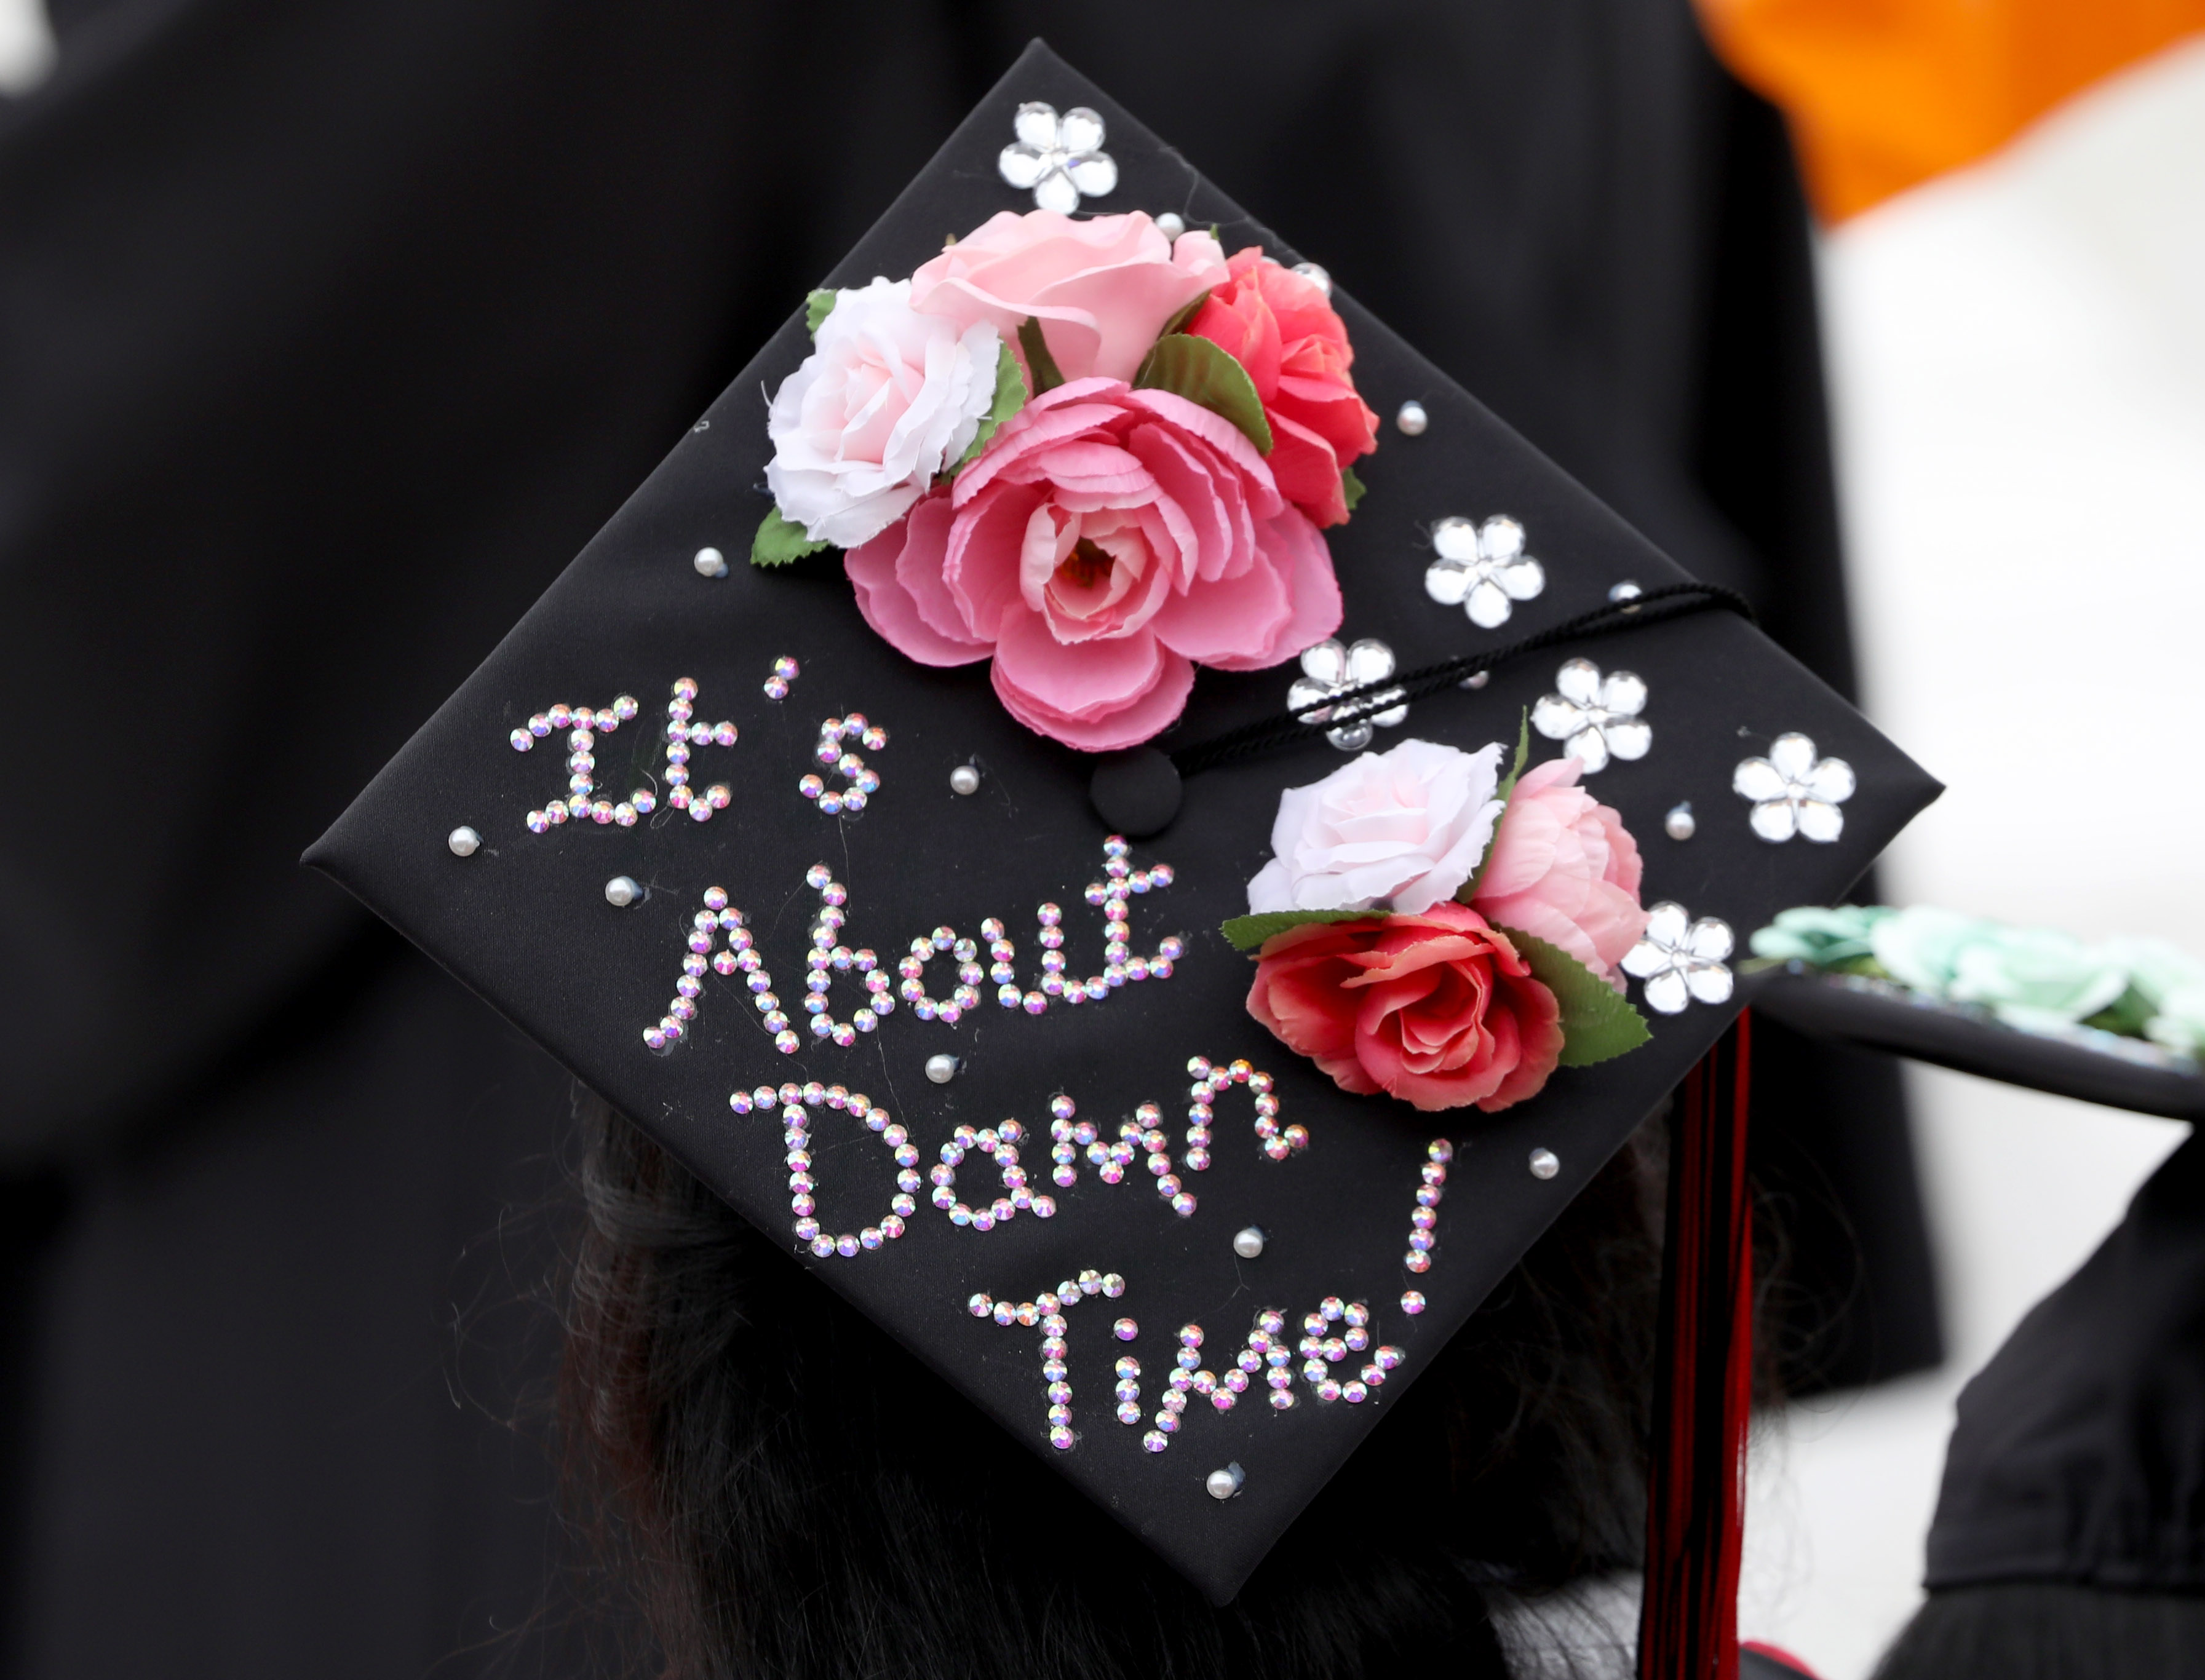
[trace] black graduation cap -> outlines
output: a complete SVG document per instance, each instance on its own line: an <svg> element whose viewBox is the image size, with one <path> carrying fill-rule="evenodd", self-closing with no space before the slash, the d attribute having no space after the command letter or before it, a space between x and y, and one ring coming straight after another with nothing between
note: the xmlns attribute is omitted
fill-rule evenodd
<svg viewBox="0 0 2205 1680"><path fill-rule="evenodd" d="M1264 669L1200 668L1177 725L1132 755L1100 760L1028 728L978 662L919 663L875 633L835 553L754 567L805 546L769 500L766 407L813 348L805 302L519 625L308 855L663 1143L717 1193L972 1401L974 1437L1031 1449L1221 1604L1492 1288L1731 1022L1730 944L1785 905L1836 897L1937 787L1834 693L1338 289L1361 396L1382 419L1352 519L1324 531L1340 595L1337 637ZM1348 763L1333 733L1453 746L1602 760L1585 783L1637 836L1654 922L1628 965L1651 1040L1599 1065L1558 1068L1536 1095L1494 1113L1350 1094L1250 1016L1251 959L1220 930L1247 911L1283 794ZM835 289L906 275L991 217L1053 196L1091 216L1145 211L1296 266L1304 258L1037 42L823 285ZM1786 767L1757 802L1732 793L1738 765L1775 754ZM1034 383L1054 351L1013 326ZM1361 684L1369 703L1316 717L1326 694ZM822 1015L799 1009L811 976L827 977Z"/></svg>
<svg viewBox="0 0 2205 1680"><path fill-rule="evenodd" d="M1989 1079L2149 1115L2205 1123L2205 1077L2194 1059L2136 1036L2080 1025L2064 1030L2030 1030L2011 1024L1982 1005L1946 999L1875 975L1822 971L1810 963L1796 959L1741 977L1741 988L1756 1011L1813 1036L1907 1057Z"/></svg>

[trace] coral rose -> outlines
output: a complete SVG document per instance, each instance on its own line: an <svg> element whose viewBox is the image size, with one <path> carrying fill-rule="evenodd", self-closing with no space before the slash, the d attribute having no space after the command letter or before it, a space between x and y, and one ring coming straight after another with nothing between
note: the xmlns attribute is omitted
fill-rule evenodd
<svg viewBox="0 0 2205 1680"><path fill-rule="evenodd" d="M1558 1064L1564 1041L1558 1003L1502 934L1468 907L1445 901L1423 913L1349 922L1305 923L1274 936L1263 946L1247 1005L1251 1014L1292 1049L1311 1058L1344 1089L1361 1095L1383 1091L1427 1112L1474 1106L1494 1113L1537 1093Z"/></svg>
<svg viewBox="0 0 2205 1680"><path fill-rule="evenodd" d="M1129 381L1170 318L1227 276L1222 249L1208 232L1186 233L1173 242L1142 212L1075 220L1058 212L1038 210L1020 214L1004 211L918 269L912 280L912 308L966 326L986 322L1014 347L1022 322L1035 319L1055 364L1067 383L1094 376Z"/></svg>
<svg viewBox="0 0 2205 1680"><path fill-rule="evenodd" d="M1507 803L1472 905L1496 925L1523 930L1554 945L1604 978L1620 993L1626 988L1617 965L1644 932L1648 916L1638 899L1643 864L1618 813L1577 787L1583 766L1567 757L1536 766L1519 779Z"/></svg>
<svg viewBox="0 0 2205 1680"><path fill-rule="evenodd" d="M1333 632L1341 620L1341 600L1326 542L1306 518L1281 498L1262 456L1231 422L1175 395L1088 378L1042 395L1006 423L950 487L922 499L905 522L845 557L866 621L900 651L923 663L950 667L992 657L992 681L1006 708L1031 728L1085 751L1109 751L1144 741L1172 722L1186 703L1195 663L1241 671L1276 664Z"/></svg>
<svg viewBox="0 0 2205 1680"><path fill-rule="evenodd" d="M1272 429L1275 447L1269 459L1281 492L1322 527L1341 523L1348 517L1341 469L1376 448L1377 417L1359 398L1349 372L1353 356L1344 324L1320 286L1249 246L1231 257L1227 278L1215 286L1185 330L1215 341L1235 357L1249 372Z"/></svg>

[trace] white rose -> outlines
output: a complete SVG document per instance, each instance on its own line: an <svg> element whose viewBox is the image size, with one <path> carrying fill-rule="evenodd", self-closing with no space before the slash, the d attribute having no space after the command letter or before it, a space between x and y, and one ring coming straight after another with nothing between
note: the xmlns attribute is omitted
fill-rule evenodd
<svg viewBox="0 0 2205 1680"><path fill-rule="evenodd" d="M841 290L817 332L813 352L782 386L770 404L768 430L776 451L766 477L782 514L812 538L848 549L861 545L900 519L936 475L963 455L994 404L1001 341L992 324L964 327L910 308L910 282L877 278L865 288Z"/></svg>
<svg viewBox="0 0 2205 1680"><path fill-rule="evenodd" d="M1364 753L1316 785L1285 791L1273 831L1273 857L1248 886L1251 912L1382 908L1418 914L1451 897L1473 876L1493 836L1503 804L1497 796L1501 747L1494 744L1476 753L1409 739L1383 754Z"/></svg>

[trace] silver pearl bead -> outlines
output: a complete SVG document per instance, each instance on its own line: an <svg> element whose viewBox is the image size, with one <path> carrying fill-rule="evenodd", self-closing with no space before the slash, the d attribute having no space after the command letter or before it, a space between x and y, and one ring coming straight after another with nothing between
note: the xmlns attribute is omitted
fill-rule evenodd
<svg viewBox="0 0 2205 1680"><path fill-rule="evenodd" d="M1461 690L1472 691L1483 689L1489 683L1491 674L1489 670L1482 670L1474 673L1459 682L1458 686Z"/></svg>
<svg viewBox="0 0 2205 1680"><path fill-rule="evenodd" d="M949 780L953 792L960 795L971 795L979 789L981 779L979 772L975 766L968 763L957 766L952 771Z"/></svg>
<svg viewBox="0 0 2205 1680"><path fill-rule="evenodd" d="M1233 1238L1233 1247L1236 1255L1244 1259L1259 1258L1264 1250L1266 1241L1265 1233L1259 1228L1253 1226L1241 1229Z"/></svg>
<svg viewBox="0 0 2205 1680"><path fill-rule="evenodd" d="M1294 264L1292 271L1309 280L1328 297L1332 289L1332 281L1328 270L1316 263L1306 261Z"/></svg>
<svg viewBox="0 0 2205 1680"><path fill-rule="evenodd" d="M448 847L454 855L464 858L475 854L482 841L478 832L471 827L462 826L453 829L448 836Z"/></svg>
<svg viewBox="0 0 2205 1680"><path fill-rule="evenodd" d="M1610 602L1619 603L1637 599L1643 595L1643 590L1634 581L1626 579L1612 586L1608 592L1608 597Z"/></svg>
<svg viewBox="0 0 2205 1680"><path fill-rule="evenodd" d="M1154 225L1169 240L1176 240L1186 230L1185 219L1176 212L1166 211L1154 217Z"/></svg>
<svg viewBox="0 0 2205 1680"><path fill-rule="evenodd" d="M618 876L609 880L604 887L604 896L608 903L616 908L627 908L644 898L644 889L632 876Z"/></svg>
<svg viewBox="0 0 2205 1680"><path fill-rule="evenodd" d="M1236 1461L1224 1468L1211 1471L1205 1480L1205 1489L1212 1498L1222 1501L1236 1497L1245 1483L1245 1472Z"/></svg>
<svg viewBox="0 0 2205 1680"><path fill-rule="evenodd" d="M1423 406L1417 401L1411 400L1403 402L1398 410L1395 421L1398 429L1404 436L1415 436L1423 435L1429 424L1429 416Z"/></svg>
<svg viewBox="0 0 2205 1680"><path fill-rule="evenodd" d="M1532 1150L1529 1157L1529 1168L1533 1177L1544 1180L1551 1179L1556 1176L1561 1167L1559 1157L1552 1151L1542 1147Z"/></svg>
<svg viewBox="0 0 2205 1680"><path fill-rule="evenodd" d="M960 1059L946 1053L939 1053L929 1057L924 1065L924 1073L929 1080L938 1084L946 1084L954 1078L961 1069Z"/></svg>
<svg viewBox="0 0 2205 1680"><path fill-rule="evenodd" d="M1665 832L1673 840L1681 841L1691 839L1696 832L1696 821L1690 801L1679 803L1667 813L1664 819Z"/></svg>
<svg viewBox="0 0 2205 1680"><path fill-rule="evenodd" d="M694 567L701 576L716 579L726 576L729 568L724 556L717 548L708 546L698 550L693 559Z"/></svg>

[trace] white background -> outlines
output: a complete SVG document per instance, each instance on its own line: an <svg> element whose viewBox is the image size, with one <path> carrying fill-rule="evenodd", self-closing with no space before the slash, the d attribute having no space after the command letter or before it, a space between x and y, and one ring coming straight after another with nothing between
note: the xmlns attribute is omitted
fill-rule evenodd
<svg viewBox="0 0 2205 1680"><path fill-rule="evenodd" d="M2152 932L2205 953L2205 45L2191 45L2100 86L1984 166L1942 179L1843 225L1823 241L1822 278L1848 547L1869 714L1950 790L1899 841L1885 878L1892 895L2095 935ZM1952 1364L1941 1374L1794 1410L1756 1441L1742 1631L1793 1648L1831 1680L1861 1680L1913 1607L1954 1394L2027 1308L2088 1255L2184 1128L1919 1068L1911 1072L1946 1298Z"/></svg>
<svg viewBox="0 0 2205 1680"><path fill-rule="evenodd" d="M1886 877L1893 897L2096 934L2156 932L2205 953L2205 662L2198 653L2205 618L2205 45L2168 54L2085 95L1992 163L1934 183L1843 226L1824 241L1822 268L1844 502L1869 712L1951 789L1899 843ZM1860 1680L1912 1609L1954 1393L2027 1308L2088 1255L2183 1129L1929 1071L1912 1073L1954 1356L1947 1371L1864 1396L1837 1397L1774 1421L1756 1439L1742 1631L1792 1647L1833 1680ZM28 90L48 71L52 52L39 0L0 0L0 95Z"/></svg>

